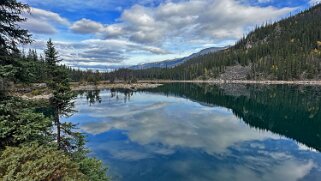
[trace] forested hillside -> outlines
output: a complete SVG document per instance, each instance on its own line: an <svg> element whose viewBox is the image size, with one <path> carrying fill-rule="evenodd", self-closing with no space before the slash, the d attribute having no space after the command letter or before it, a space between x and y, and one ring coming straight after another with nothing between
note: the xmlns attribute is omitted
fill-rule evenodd
<svg viewBox="0 0 321 181"><path fill-rule="evenodd" d="M117 78L129 79L133 77L140 79L174 79L178 80L191 79L220 79L222 73L232 66L242 66L247 72L246 79L293 80L317 79L321 78L321 6L320 4L296 15L272 24L266 24L257 28L239 41L235 45L226 50L197 57L181 65L174 68L160 69L155 68L146 70L136 71L123 69L109 74L110 79Z"/></svg>

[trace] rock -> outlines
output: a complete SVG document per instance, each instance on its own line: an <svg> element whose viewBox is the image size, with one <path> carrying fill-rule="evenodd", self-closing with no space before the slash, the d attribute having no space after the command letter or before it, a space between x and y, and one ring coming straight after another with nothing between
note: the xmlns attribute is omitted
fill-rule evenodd
<svg viewBox="0 0 321 181"><path fill-rule="evenodd" d="M251 71L251 67L248 66L246 67L239 65L235 65L237 66L231 66L227 67L224 73L220 75L219 79L226 80L246 80Z"/></svg>

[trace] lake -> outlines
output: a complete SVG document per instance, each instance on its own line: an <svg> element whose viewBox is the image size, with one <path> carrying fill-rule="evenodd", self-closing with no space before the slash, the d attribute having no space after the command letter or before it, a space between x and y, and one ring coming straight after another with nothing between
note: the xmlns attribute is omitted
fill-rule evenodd
<svg viewBox="0 0 321 181"><path fill-rule="evenodd" d="M91 155L100 159L108 166L108 175L115 181L176 181L231 180L235 181L264 180L281 181L304 180L321 180L321 87L313 86L261 85L230 85L182 84L166 84L158 88L133 92L122 90L80 91L76 101L75 108L78 112L66 120L77 124L80 130L87 135L87 147L91 149Z"/></svg>

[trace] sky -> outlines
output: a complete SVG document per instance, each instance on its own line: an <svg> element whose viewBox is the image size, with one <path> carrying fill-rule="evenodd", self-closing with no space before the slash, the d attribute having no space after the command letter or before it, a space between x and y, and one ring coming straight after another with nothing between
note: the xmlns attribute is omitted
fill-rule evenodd
<svg viewBox="0 0 321 181"><path fill-rule="evenodd" d="M251 31L256 26L268 22L272 22L296 13L320 1L321 0L85 0L20 0L21 2L29 4L31 8L31 14L23 14L28 20L20 25L32 33L34 42L30 45L22 47L36 49L41 54L45 48L46 42L50 37L54 42L61 58L64 59L62 63L74 68L101 70L110 70L126 66L184 57L208 47L220 47L232 45L239 39Z"/></svg>

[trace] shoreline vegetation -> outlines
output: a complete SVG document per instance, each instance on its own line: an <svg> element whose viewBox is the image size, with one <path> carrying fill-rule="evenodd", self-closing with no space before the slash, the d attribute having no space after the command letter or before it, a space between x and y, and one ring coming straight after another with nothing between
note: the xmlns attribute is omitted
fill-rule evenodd
<svg viewBox="0 0 321 181"><path fill-rule="evenodd" d="M132 84L118 82L120 83L112 83L102 82L95 84L83 84L76 82L70 83L70 87L72 91L89 91L93 90L112 89L124 89L132 91L135 91L143 89L150 89L158 87L164 84L152 83L130 83ZM46 85L46 84L42 83L41 84L19 85L18 85L10 90L12 96L19 97L26 100L40 100L42 99L49 100L51 96L52 98L52 94Z"/></svg>
<svg viewBox="0 0 321 181"><path fill-rule="evenodd" d="M132 83L120 82L110 83L107 81L102 81L96 84L73 82L71 84L71 91L88 91L92 90L115 89L124 89L132 91L136 91L144 89L153 89L168 83L184 83L217 84L246 84L281 85L302 85L306 86L310 85L317 86L321 86L321 80L304 80L296 81L268 80L140 80L136 83ZM30 100L34 100L49 99L52 95L48 90L45 84L32 84L30 85L20 85L12 91L12 95L25 99Z"/></svg>

